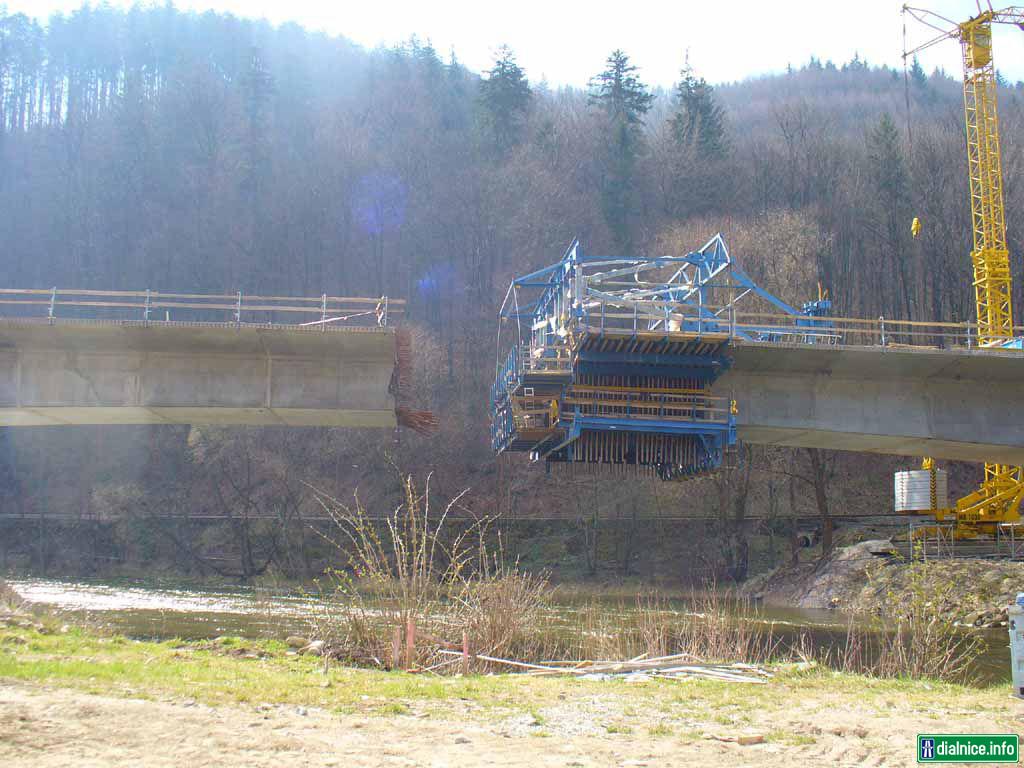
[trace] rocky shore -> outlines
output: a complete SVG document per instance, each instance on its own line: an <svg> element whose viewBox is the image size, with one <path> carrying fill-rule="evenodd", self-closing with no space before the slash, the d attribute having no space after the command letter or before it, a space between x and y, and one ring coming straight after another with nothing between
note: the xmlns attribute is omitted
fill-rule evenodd
<svg viewBox="0 0 1024 768"><path fill-rule="evenodd" d="M877 556L888 542L866 541L838 549L826 559L778 569L751 580L743 589L744 595L770 603L817 609L833 609L851 612L865 612L895 617L914 609L925 608L954 625L984 628L1006 627L1007 611L1019 592L1024 592L1024 563L978 559L970 559L908 563L894 558Z"/></svg>

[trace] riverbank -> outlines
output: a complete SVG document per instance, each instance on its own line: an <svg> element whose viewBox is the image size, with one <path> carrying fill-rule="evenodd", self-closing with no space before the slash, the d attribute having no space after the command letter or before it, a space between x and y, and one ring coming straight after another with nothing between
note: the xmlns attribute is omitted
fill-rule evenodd
<svg viewBox="0 0 1024 768"><path fill-rule="evenodd" d="M1019 732L1024 728L1024 702L1011 698L1006 685L973 688L927 681L881 680L820 670L780 672L764 686L701 680L585 680L507 675L445 677L334 667L324 673L321 660L292 654L281 642L226 639L216 642L141 642L21 615L10 615L0 623L0 734L0 762L9 766L88 764L260 766L458 764L557 765L789 765L803 760L813 763L913 765L915 733L940 731Z"/></svg>
<svg viewBox="0 0 1024 768"><path fill-rule="evenodd" d="M965 559L908 563L892 558L880 558L872 553L888 547L885 541L867 541L838 549L827 558L776 569L749 581L743 588L743 594L775 604L811 609L834 609L851 613L868 613L897 618L915 607L927 609L949 623L960 626L995 629L1007 627L1007 607L1024 588L1024 563L978 559Z"/></svg>

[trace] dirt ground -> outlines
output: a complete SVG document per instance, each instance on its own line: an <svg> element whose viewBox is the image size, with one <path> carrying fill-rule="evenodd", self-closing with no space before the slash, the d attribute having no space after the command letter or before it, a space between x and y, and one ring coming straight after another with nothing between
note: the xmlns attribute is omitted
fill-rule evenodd
<svg viewBox="0 0 1024 768"><path fill-rule="evenodd" d="M915 735L921 732L993 732L993 721L965 711L949 722L949 712L883 714L854 707L827 710L828 702L815 697L768 723L754 721L745 733L781 729L796 736L787 743L772 741L746 746L678 732L662 736L647 732L594 734L585 726L593 718L594 702L568 702L545 713L543 734L520 722L502 721L489 725L462 723L447 713L442 721L422 712L384 717L359 717L291 706L206 706L189 701L159 701L106 697L57 688L6 682L0 683L0 765L9 767L130 766L141 768L200 766L243 766L285 768L292 766L448 766L490 765L513 766L787 766L792 765L913 766ZM1009 698L1001 727L1024 725L1024 705ZM828 710L827 728L817 727L821 712ZM722 727L723 736L736 732Z"/></svg>

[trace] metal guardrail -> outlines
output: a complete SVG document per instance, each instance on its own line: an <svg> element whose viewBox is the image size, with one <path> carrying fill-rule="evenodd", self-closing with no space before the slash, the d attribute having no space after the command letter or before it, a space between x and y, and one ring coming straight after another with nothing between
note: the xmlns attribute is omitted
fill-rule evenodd
<svg viewBox="0 0 1024 768"><path fill-rule="evenodd" d="M227 321L240 325L248 323L267 323L325 328L335 325L376 325L384 327L404 313L406 301L385 296L378 298L336 297L325 294L315 297L294 297L247 295L240 291L233 294L207 294L173 293L154 291L119 291L55 289L28 289L0 288L0 316L32 317L41 315L52 321L59 317L133 319L154 323L187 320L205 320L227 314ZM280 312L290 321L278 323L275 319Z"/></svg>
<svg viewBox="0 0 1024 768"><path fill-rule="evenodd" d="M736 311L734 306L721 307L676 305L668 312L659 307L650 311L625 311L609 302L591 302L581 317L569 319L565 328L565 340L555 345L548 344L550 333L512 347L500 369L491 393L492 405L515 392L527 374L568 375L571 371L571 344L583 335L638 336L657 338L715 337L752 344L789 344L931 349L978 349L977 324L973 322L955 323L837 317L813 317ZM985 347L1010 354L1024 354L1019 347ZM1024 325L1013 328L1015 337L1024 337Z"/></svg>
<svg viewBox="0 0 1024 768"><path fill-rule="evenodd" d="M569 322L569 328L584 328L591 333L648 332L662 334L684 333L708 335L721 334L731 339L771 343L840 344L858 346L916 346L930 348L978 348L978 325L974 322L959 323L900 320L882 317L871 319L834 316L811 316L737 311L734 305L694 307L680 304L670 306L653 302L650 308L625 311L613 302L590 302L580 318ZM1014 337L1024 336L1024 326L1014 326Z"/></svg>

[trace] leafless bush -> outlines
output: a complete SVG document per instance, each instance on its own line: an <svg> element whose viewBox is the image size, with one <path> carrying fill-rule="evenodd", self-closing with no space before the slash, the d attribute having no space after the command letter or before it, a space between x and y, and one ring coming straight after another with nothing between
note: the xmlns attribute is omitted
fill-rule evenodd
<svg viewBox="0 0 1024 768"><path fill-rule="evenodd" d="M451 500L440 514L432 513L429 478L421 495L411 477L403 478L404 502L392 512L375 520L355 496L352 506L324 496L319 497L334 524L331 531L321 534L348 558L348 569L329 571L330 590L321 591L323 608L312 626L315 637L324 641L326 651L333 655L385 667L466 668L440 652L471 648L468 663L477 669L484 665L476 655L530 653L550 592L546 576L528 574L505 562L500 544L495 550L488 546L488 518L453 520L452 511L460 507L465 491Z"/></svg>
<svg viewBox="0 0 1024 768"><path fill-rule="evenodd" d="M921 580L892 626L851 624L842 648L815 644L808 636L788 645L773 634L771 622L751 621L752 607L711 585L689 595L681 609L656 592L637 595L634 603L611 607L593 602L574 612L557 612L551 605L551 591L546 574L533 575L505 562L501 546L489 546L486 518L452 514L466 494L458 494L436 515L431 508L429 477L422 495L410 476L403 479L404 501L392 512L374 519L356 497L351 507L324 496L320 499L335 525L323 535L348 559L347 568L330 571L322 584L310 622L312 637L323 642L325 659L336 658L387 668L414 668L448 672L497 668L482 656L530 662L552 659L610 660L685 654L698 661L765 663L811 658L830 668L882 677L927 677L948 680L963 680L980 651L980 640L953 629L931 609L934 599Z"/></svg>
<svg viewBox="0 0 1024 768"><path fill-rule="evenodd" d="M822 659L829 665L845 671L890 678L930 678L956 682L967 682L984 645L981 637L953 626L937 607L951 602L952 585L943 585L929 573L930 564L926 562L911 562L907 566L909 578L908 588L897 595L890 588L886 595L886 604L896 607L895 614L886 618L878 616L866 624L856 624L851 620L842 652L822 654Z"/></svg>
<svg viewBox="0 0 1024 768"><path fill-rule="evenodd" d="M0 605L9 609L14 610L18 609L23 605L24 601L20 595L4 580L0 578Z"/></svg>

